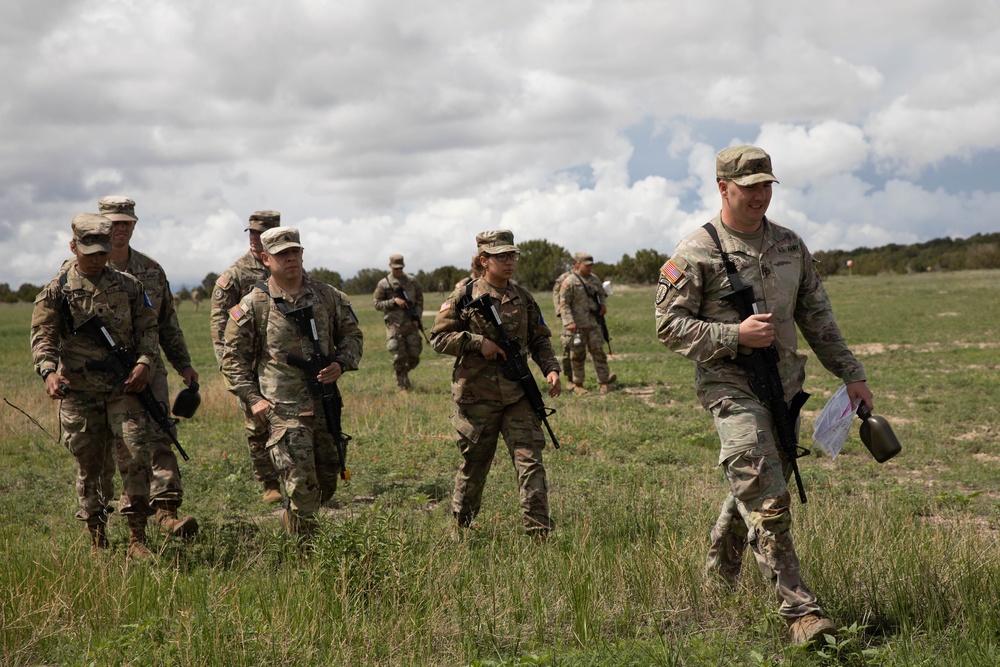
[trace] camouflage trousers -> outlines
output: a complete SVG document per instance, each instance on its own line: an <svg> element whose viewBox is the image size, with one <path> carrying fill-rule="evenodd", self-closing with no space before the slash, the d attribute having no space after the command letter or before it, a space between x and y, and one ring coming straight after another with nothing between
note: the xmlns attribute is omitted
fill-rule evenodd
<svg viewBox="0 0 1000 667"><path fill-rule="evenodd" d="M321 406L316 404L317 416L281 416L272 411L268 416L270 437L267 443L267 450L277 471L283 480L289 508L294 516L308 519L318 511L320 507L334 495L340 470L340 458L332 436L327 429Z"/></svg>
<svg viewBox="0 0 1000 667"><path fill-rule="evenodd" d="M150 419L150 432L148 437L152 475L152 482L150 492L151 501L154 506L159 503L170 503L179 507L183 499L183 488L180 471L174 448L168 435L158 428L155 422ZM161 363L150 382L154 397L164 408L166 414L170 414L170 403L167 374ZM171 429L176 438L176 428Z"/></svg>
<svg viewBox="0 0 1000 667"><path fill-rule="evenodd" d="M547 481L542 456L545 442L540 422L531 409L526 398L505 407L497 402L459 403L451 419L458 433L456 444L463 458L455 478L452 502L452 512L461 522L468 523L480 512L483 491L495 454L499 436L503 435L517 477L522 524L528 532L545 531L555 527L549 516Z"/></svg>
<svg viewBox="0 0 1000 667"><path fill-rule="evenodd" d="M419 363L423 340L418 330L414 329L406 333L399 333L387 328L387 339L386 348L393 358L393 364L397 380L397 384L401 387L409 387L408 372L416 367Z"/></svg>
<svg viewBox="0 0 1000 667"><path fill-rule="evenodd" d="M739 577L745 545L750 545L760 570L773 587L780 602L779 615L785 618L795 618L822 610L816 598L801 579L799 561L792 542L790 505L791 497L787 485L792 470L778 450L770 411L756 400L749 398L725 399L710 407L724 448L736 451L721 462L729 484L729 491L711 535L711 542L706 562L706 571L710 577L719 577L734 586Z"/></svg>
<svg viewBox="0 0 1000 667"><path fill-rule="evenodd" d="M610 376L610 370L607 360L607 356L603 348L604 342L600 327L583 329L578 328L575 334L565 330L561 337L561 341L564 347L564 357L568 355L570 359L571 369L570 379L577 385L582 385L585 378L585 364L588 351L591 356L599 384L606 384ZM577 345L573 341L577 333L582 340Z"/></svg>
<svg viewBox="0 0 1000 667"><path fill-rule="evenodd" d="M119 502L119 510L124 515L146 516L152 513L150 506L150 486L152 478L148 440L149 420L138 399L131 394L92 392L69 392L60 404L59 415L64 445L75 458L77 465L76 487L80 508L75 517L83 521L104 520L111 509L114 469L116 465L122 477L123 489Z"/></svg>
<svg viewBox="0 0 1000 667"><path fill-rule="evenodd" d="M241 400L236 400L244 416L244 431L248 444L250 457L255 479L262 483L275 482L280 478L278 472L275 468L267 448L269 437L268 428L258 420Z"/></svg>

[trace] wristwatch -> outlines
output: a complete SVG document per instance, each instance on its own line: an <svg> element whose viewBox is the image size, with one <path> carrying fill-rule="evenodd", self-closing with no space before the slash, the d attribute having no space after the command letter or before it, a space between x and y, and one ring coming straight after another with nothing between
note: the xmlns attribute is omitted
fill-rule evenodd
<svg viewBox="0 0 1000 667"><path fill-rule="evenodd" d="M41 377L44 383L45 379L46 380L49 375L55 372L53 369L46 369L41 372Z"/></svg>

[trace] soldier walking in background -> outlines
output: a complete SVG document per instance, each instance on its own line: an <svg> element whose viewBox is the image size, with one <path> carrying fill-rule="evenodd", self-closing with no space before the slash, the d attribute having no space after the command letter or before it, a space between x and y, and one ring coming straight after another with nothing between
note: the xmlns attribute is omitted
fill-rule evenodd
<svg viewBox="0 0 1000 667"><path fill-rule="evenodd" d="M130 247L130 241L136 225L135 202L130 198L118 196L105 196L98 201L100 213L112 222L112 238L109 265L118 270L131 275L140 281L157 317L160 345L168 360L187 386L198 382L199 375L192 366L188 348L179 324L168 280L161 265L152 258ZM198 533L198 521L193 517L179 518L177 512L183 501L184 493L180 470L170 437L154 425L148 437L153 478L150 492L151 504L155 512L155 521L163 531L182 538L191 538ZM166 367L158 349L154 357L155 364L151 369L150 385L157 401L162 404L165 413L169 413L170 400Z"/></svg>
<svg viewBox="0 0 1000 667"><path fill-rule="evenodd" d="M280 212L271 210L260 210L250 215L248 227L244 231L249 233L249 251L229 267L217 280L213 291L210 318L211 333L216 357L221 367L225 333L230 311L251 291L257 281L267 281L270 272L261 260L262 245L261 238L262 233L280 225ZM239 405L244 415L244 427L255 477L264 487L263 502L268 503L279 503L282 499L278 474L266 450L268 432L251 413L247 405L241 401Z"/></svg>
<svg viewBox="0 0 1000 667"><path fill-rule="evenodd" d="M357 370L363 352L363 335L346 295L326 283L312 280L302 270L303 249L297 228L277 227L262 234L262 259L271 275L230 310L221 369L235 394L268 435L266 449L283 479L288 500L284 515L287 532L307 539L315 530L315 513L335 493L338 475L345 467L325 419L321 398L310 392L310 383L335 384L344 372ZM323 356L332 360L313 377L291 363L294 357L304 360L314 355L314 343L288 313L305 310L311 317Z"/></svg>
<svg viewBox="0 0 1000 667"><path fill-rule="evenodd" d="M760 569L781 601L779 615L786 621L793 642L805 645L837 630L803 580L791 533L791 496L787 487L794 461L780 448L771 406L752 389L751 381L760 381L745 363L752 351L774 347L783 393L777 400L796 405L804 383L806 356L797 353L796 324L822 364L845 382L850 400L873 406L863 367L849 350L836 322L814 260L799 235L766 219L774 178L769 155L755 146L735 146L717 154L717 182L722 201L721 213L711 222L684 238L661 271L656 299L658 337L664 345L694 361L697 395L703 407L712 413L721 444L720 461L730 488L712 533L706 568L709 578L733 589L738 582L745 547L749 543ZM734 291L734 282L752 288L756 312L741 320L740 313L725 298Z"/></svg>
<svg viewBox="0 0 1000 667"><path fill-rule="evenodd" d="M129 557L141 559L153 556L146 545L146 518L151 514L150 495L152 476L149 445L145 439L151 428L150 420L135 393L145 389L158 353L157 317L137 279L107 266L111 249L112 222L96 214L80 214L72 220L73 238L69 246L74 256L36 298L32 318L31 343L35 370L41 375L49 398L60 401L59 416L65 446L74 455L78 467L76 485L80 507L76 517L87 524L94 550L109 548L106 526L111 507L107 479L114 474L108 471L116 462L124 484L118 510L127 518L130 532ZM87 368L87 362L99 362L108 359L108 346L77 330L96 315L116 343L133 349L137 360L123 384L116 384L110 373Z"/></svg>
<svg viewBox="0 0 1000 667"><path fill-rule="evenodd" d="M420 285L413 276L404 272L404 257L398 253L389 257L390 273L377 284L373 297L375 308L384 314L388 352L392 355L397 385L400 390L409 391L412 387L407 373L418 365L422 348L421 321L423 310L423 293ZM410 299L411 305L401 295L401 291Z"/></svg>
<svg viewBox="0 0 1000 667"><path fill-rule="evenodd" d="M502 370L505 354L495 341L499 335L481 315L466 311L466 303L487 294L499 313L509 336L518 340L525 359L530 354L545 374L551 397L560 395L559 367L551 347L551 334L532 295L511 281L520 253L509 230L482 232L477 237L477 264L482 276L456 289L441 307L432 330L431 345L439 353L456 356L452 387L456 405L452 418L462 462L456 475L452 501L452 511L459 528L469 528L480 509L483 490L493 461L499 436L503 436L517 475L522 523L529 534L544 536L554 527L549 511L547 482L542 457L545 441L540 420L532 409L521 383L506 377Z"/></svg>
<svg viewBox="0 0 1000 667"><path fill-rule="evenodd" d="M554 281L552 291L552 297L555 319L561 322L561 314L562 302L561 298L562 282L572 274L572 270L561 273ZM560 362L562 373L567 379L567 390L572 391L575 387L572 381L572 368L570 354L570 347L563 341L563 352Z"/></svg>
<svg viewBox="0 0 1000 667"><path fill-rule="evenodd" d="M199 311L201 300L202 302L203 295L202 291L200 287L195 287L191 292L191 299L193 303L195 312Z"/></svg>
<svg viewBox="0 0 1000 667"><path fill-rule="evenodd" d="M579 252L574 255L574 268L561 283L559 309L563 326L562 342L564 347L564 355L570 358L572 374L567 388L578 394L588 393L584 387L586 355L590 352L601 392L606 393L612 389L617 376L611 373L603 347L604 341L598 317L606 314L605 295L602 283L592 272L593 258L589 253Z"/></svg>

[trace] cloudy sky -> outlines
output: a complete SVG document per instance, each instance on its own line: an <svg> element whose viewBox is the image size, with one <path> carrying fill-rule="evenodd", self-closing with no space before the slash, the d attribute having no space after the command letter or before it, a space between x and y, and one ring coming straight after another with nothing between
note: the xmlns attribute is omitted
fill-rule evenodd
<svg viewBox="0 0 1000 667"><path fill-rule="evenodd" d="M694 2L625 0L387 0L93 1L4 2L0 12L0 283L47 282L68 254L69 222L76 213L96 211L97 198L115 193L136 199L139 223L132 245L160 260L176 288L222 270L246 250L245 220L254 209L273 208L303 233L307 267L327 267L349 277L362 267L384 267L393 251L406 254L408 271L469 262L478 230L510 227L518 240L544 238L611 263L644 247L670 253L680 238L718 212L713 155L727 145L756 142L771 153L778 179L770 217L798 230L813 250L914 242L1000 230L1000 0Z"/></svg>

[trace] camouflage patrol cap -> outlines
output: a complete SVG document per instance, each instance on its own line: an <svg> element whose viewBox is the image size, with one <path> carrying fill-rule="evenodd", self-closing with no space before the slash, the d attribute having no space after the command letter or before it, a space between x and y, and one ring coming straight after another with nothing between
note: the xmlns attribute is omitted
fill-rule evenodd
<svg viewBox="0 0 1000 667"><path fill-rule="evenodd" d="M390 268L405 268L404 259L403 255L399 254L392 254L389 258L389 264Z"/></svg>
<svg viewBox="0 0 1000 667"><path fill-rule="evenodd" d="M248 231L252 230L262 232L278 226L281 220L280 216L280 212L272 210L259 210L251 214L249 218L249 226L243 231Z"/></svg>
<svg viewBox="0 0 1000 667"><path fill-rule="evenodd" d="M105 196L98 201L100 214L112 221L137 221L135 214L135 203L132 199L122 196Z"/></svg>
<svg viewBox="0 0 1000 667"><path fill-rule="evenodd" d="M111 245L112 221L103 215L82 213L74 217L71 224L73 233L73 240L78 251L83 254L91 254L101 252L110 253Z"/></svg>
<svg viewBox="0 0 1000 667"><path fill-rule="evenodd" d="M477 249L478 253L495 254L510 252L515 252L520 250L514 245L513 233L509 230L495 230L482 232L476 236Z"/></svg>
<svg viewBox="0 0 1000 667"><path fill-rule="evenodd" d="M583 252L578 252L574 254L574 262L582 264L593 264L594 262L593 257L589 253Z"/></svg>
<svg viewBox="0 0 1000 667"><path fill-rule="evenodd" d="M292 248L301 248L299 230L293 227L279 227L270 228L262 234L261 239L263 246L263 250L270 255L275 255L285 250Z"/></svg>
<svg viewBox="0 0 1000 667"><path fill-rule="evenodd" d="M770 156L759 147L747 145L740 145L725 149L717 154L716 166L718 179L731 180L742 187L766 182L778 182L773 174Z"/></svg>

